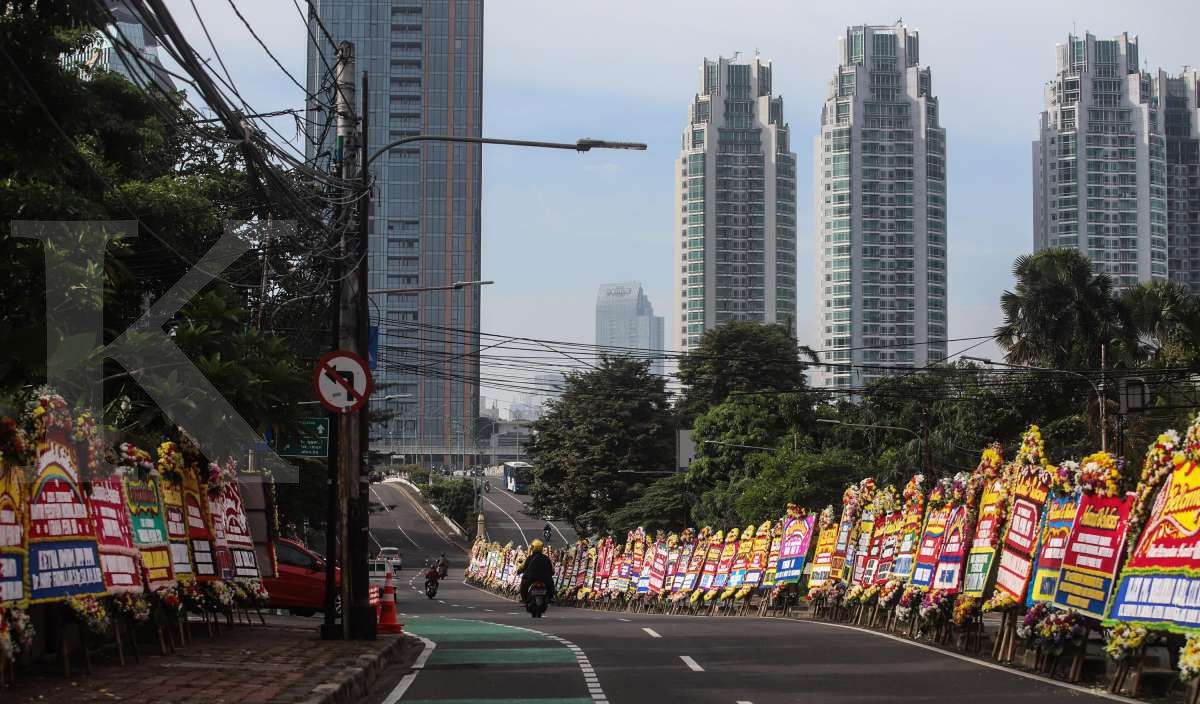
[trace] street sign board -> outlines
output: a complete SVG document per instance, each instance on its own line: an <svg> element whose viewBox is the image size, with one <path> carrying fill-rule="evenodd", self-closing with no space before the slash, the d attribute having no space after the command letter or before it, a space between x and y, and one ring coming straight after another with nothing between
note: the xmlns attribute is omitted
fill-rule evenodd
<svg viewBox="0 0 1200 704"><path fill-rule="evenodd" d="M317 363L312 380L314 391L324 407L334 413L351 413L360 409L366 402L373 387L373 381L367 363L356 353L346 350L340 350L325 354Z"/></svg>
<svg viewBox="0 0 1200 704"><path fill-rule="evenodd" d="M325 417L319 418L309 418L301 420L301 428L298 433L287 435L280 434L276 435L276 451L280 456L291 457L324 458L328 456L329 438L329 419Z"/></svg>

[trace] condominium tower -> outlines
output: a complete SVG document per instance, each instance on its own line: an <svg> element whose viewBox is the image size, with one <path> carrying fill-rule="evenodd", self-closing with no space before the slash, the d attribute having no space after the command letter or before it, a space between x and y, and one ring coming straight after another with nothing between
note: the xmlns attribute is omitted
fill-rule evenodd
<svg viewBox="0 0 1200 704"><path fill-rule="evenodd" d="M946 357L947 308L946 227L946 136L940 122L938 99L933 95L931 69L919 67L919 33L900 24L884 26L852 25L838 41L838 65L821 112L821 131L814 141L814 175L817 301L816 346L823 350L817 383L829 387L855 388L899 369L923 366Z"/></svg>
<svg viewBox="0 0 1200 704"><path fill-rule="evenodd" d="M670 316L672 336L684 352L696 348L703 332L733 319L782 324L793 330L796 305L795 155L790 148L790 131L784 118L782 97L772 96L773 64L755 58L747 63L724 57L704 60L700 70L699 92L693 98L675 172L677 229L676 234L677 297L674 313Z"/></svg>
<svg viewBox="0 0 1200 704"><path fill-rule="evenodd" d="M369 143L375 150L404 137L423 135L481 136L482 112L483 0L390 0L381 3L356 0L313 0L309 31L308 92L329 104L335 50L325 34L354 43L357 63L354 79L369 72ZM372 425L372 449L413 455L428 463L457 463L473 449L472 435L478 412L480 294L478 288L371 295L371 314L381 328L372 409L391 416L385 423ZM390 149L371 165L374 182L369 241L369 289L391 289L446 286L458 281L480 279L481 148L477 145L417 142ZM314 100L309 104L310 154L320 169L327 166L332 139L322 130L329 111Z"/></svg>
<svg viewBox="0 0 1200 704"><path fill-rule="evenodd" d="M601 285L597 296L595 316L595 342L601 353L616 354L627 354L635 358L651 360L650 371L658 375L663 375L664 317L654 315L654 310L640 283L635 282Z"/></svg>

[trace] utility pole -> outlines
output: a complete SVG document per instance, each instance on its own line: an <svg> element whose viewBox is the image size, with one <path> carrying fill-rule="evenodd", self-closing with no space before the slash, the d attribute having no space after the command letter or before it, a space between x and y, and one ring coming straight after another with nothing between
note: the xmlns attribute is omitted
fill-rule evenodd
<svg viewBox="0 0 1200 704"><path fill-rule="evenodd" d="M1099 394L1098 393L1100 403L1099 414L1099 422L1101 434L1101 450L1107 452L1107 417L1106 408L1107 404L1106 387L1106 345L1101 343L1100 350L1100 358L1101 366L1100 371Z"/></svg>
<svg viewBox="0 0 1200 704"><path fill-rule="evenodd" d="M369 401L357 413L358 448L355 477L357 495L351 512L353 531L350 537L350 547L353 563L356 568L353 581L353 607L350 612L352 633L357 638L372 639L376 637L376 617L374 608L369 605L369 576L366 570L369 535L369 504L370 480L368 463L370 432ZM353 280L355 289L352 303L355 309L356 328L355 333L358 352L365 359L370 359L369 340L369 241L371 206L368 151L369 105L368 74L365 70L362 74L359 140L359 175L362 192L359 200L355 259L357 263L356 275L347 280Z"/></svg>
<svg viewBox="0 0 1200 704"><path fill-rule="evenodd" d="M340 517L340 530L342 638L351 638L352 586L356 566L350 546L350 508L358 493L357 468L360 451L357 429L357 417L352 414L340 414L338 420L339 449L338 484L338 510ZM357 127L354 111L355 84L355 61L354 44L345 41L338 44L335 83L336 138L334 160L340 178L346 180L353 174L354 140ZM344 266L341 278L334 286L340 286L337 311L337 349L358 350L355 298L359 288L357 275L346 275ZM357 249L347 227L341 222L340 256L342 260L357 266Z"/></svg>

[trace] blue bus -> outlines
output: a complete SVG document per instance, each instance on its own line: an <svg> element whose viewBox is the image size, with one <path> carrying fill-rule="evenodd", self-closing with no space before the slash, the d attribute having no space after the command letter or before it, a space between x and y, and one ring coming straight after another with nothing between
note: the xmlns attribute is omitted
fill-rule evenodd
<svg viewBox="0 0 1200 704"><path fill-rule="evenodd" d="M504 488L509 492L522 494L526 493L531 478L532 466L524 462L504 462L502 474Z"/></svg>

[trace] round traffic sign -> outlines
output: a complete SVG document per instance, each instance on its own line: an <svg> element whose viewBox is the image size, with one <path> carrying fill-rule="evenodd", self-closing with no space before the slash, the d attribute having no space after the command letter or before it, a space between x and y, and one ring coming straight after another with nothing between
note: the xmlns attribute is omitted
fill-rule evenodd
<svg viewBox="0 0 1200 704"><path fill-rule="evenodd" d="M313 377L313 387L318 399L325 408L334 413L350 413L359 410L366 402L373 388L373 382L367 362L353 351L340 350L325 354L317 363Z"/></svg>

